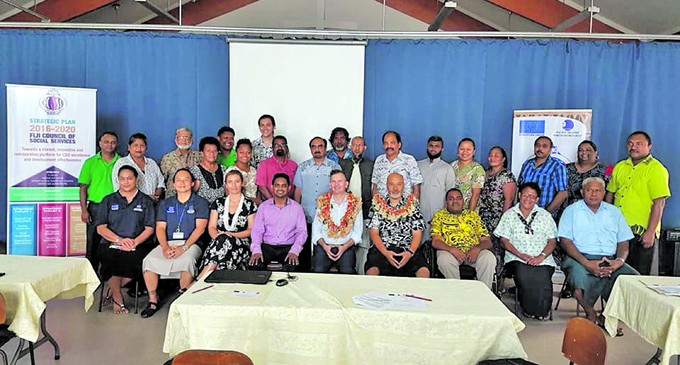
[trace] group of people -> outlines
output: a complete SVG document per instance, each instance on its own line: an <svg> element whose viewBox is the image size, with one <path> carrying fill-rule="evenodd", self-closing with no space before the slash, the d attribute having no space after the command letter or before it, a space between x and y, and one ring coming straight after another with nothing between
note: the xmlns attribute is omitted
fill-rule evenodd
<svg viewBox="0 0 680 365"><path fill-rule="evenodd" d="M597 157L597 146L589 140L579 144L577 162L565 165L551 155L553 142L546 136L537 137L534 147L535 156L525 162L517 179L507 168L509 158L502 146L489 149L487 169L475 160L475 142L467 137L458 142L458 159L450 164L441 159L445 141L436 135L427 140L427 158L420 161L401 151L401 134L392 130L382 135L384 153L373 161L365 156L365 139L337 126L328 139L316 136L309 141L311 159L298 163L289 158L287 137L274 134L276 124L273 115L264 115L257 121L262 136L255 140L241 139L235 142L235 130L222 126L215 136L201 138L198 151L192 150L193 134L188 128L178 128L175 137L176 149L163 156L160 167L146 155L146 136L138 132L129 137L127 157L116 155L117 135L105 131L99 139L100 152L84 162L80 177L82 218L88 225L88 258L110 286L109 298L116 313L127 313L120 288L132 279L144 278L150 301L142 316L149 317L158 310L158 277L179 277L181 292L212 270L272 269L276 264L284 270L431 277L438 271L447 278L460 278L460 265L474 266L477 278L491 288L494 276L507 269L515 279L520 303L527 316L545 318L550 308L552 289L550 278L561 256L552 254L559 246L566 254L561 266L567 271L577 299L592 320L597 320L592 304L601 295L606 298L617 275L640 272L649 275L654 242L657 238L665 199L670 196L667 170L651 154L651 138L644 132L633 132L628 139L628 159L620 161L608 175ZM429 264L422 243L429 242L436 251L436 266Z"/></svg>

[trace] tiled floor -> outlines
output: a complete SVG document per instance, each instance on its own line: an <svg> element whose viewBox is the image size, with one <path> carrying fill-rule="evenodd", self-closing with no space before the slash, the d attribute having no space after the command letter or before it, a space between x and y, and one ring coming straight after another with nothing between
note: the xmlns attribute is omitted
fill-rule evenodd
<svg viewBox="0 0 680 365"><path fill-rule="evenodd" d="M138 315L131 314L120 316L115 315L109 310L98 314L95 305L87 314L83 310L83 298L79 299L51 301L48 306L48 327L60 344L62 352L61 360L54 361L52 349L47 343L36 350L37 364L84 365L161 364L169 358L162 351L168 305L164 306L156 315L148 319L143 319ZM531 361L541 364L568 364L561 354L561 343L566 321L575 314L575 300L569 299L560 303L560 310L555 312L553 322L526 321L527 327L518 334ZM654 353L656 349L627 328L625 337L615 338L607 337L608 348L607 357L607 364L634 365L644 364ZM21 359L20 364L29 364L28 357ZM133 303L131 299L126 298L130 307ZM142 299L140 305L146 302Z"/></svg>

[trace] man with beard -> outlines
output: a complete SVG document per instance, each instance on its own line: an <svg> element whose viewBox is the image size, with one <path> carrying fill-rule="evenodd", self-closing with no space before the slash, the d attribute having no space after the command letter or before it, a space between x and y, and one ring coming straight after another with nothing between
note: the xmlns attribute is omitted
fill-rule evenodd
<svg viewBox="0 0 680 365"><path fill-rule="evenodd" d="M175 139L176 149L164 155L161 160L160 168L163 174L165 183L167 188L166 193L166 197L171 197L177 194L173 182L173 177L178 170L184 168L190 168L201 162L201 156L200 152L191 149L193 135L191 129L185 127L179 127L176 131Z"/></svg>
<svg viewBox="0 0 680 365"><path fill-rule="evenodd" d="M362 155L366 149L364 138L360 136L356 136L351 139L350 148L353 154L352 158L338 160L340 165L346 178L349 183L348 191L357 197L361 197L362 203L362 212L364 223L361 243L357 243L356 254L356 271L360 274L364 275L364 266L371 243L369 235L369 230L365 228L368 224L372 197L372 189L371 180L374 162L370 159Z"/></svg>
<svg viewBox="0 0 680 365"><path fill-rule="evenodd" d="M222 126L218 131L217 136L220 143L220 147L221 151L217 157L217 163L225 167L229 167L235 164L236 160L236 155L234 147L235 133L233 128L226 126Z"/></svg>
<svg viewBox="0 0 680 365"><path fill-rule="evenodd" d="M118 138L116 133L111 131L106 131L100 136L99 141L100 152L84 161L78 180L80 191L81 219L87 226L86 236L87 240L86 253L86 257L90 262L95 272L99 272L99 260L97 254L98 245L101 240L94 224L97 218L98 207L104 197L114 192L112 180L112 170L114 165L120 157L116 152Z"/></svg>
<svg viewBox="0 0 680 365"><path fill-rule="evenodd" d="M645 131L635 131L629 135L627 142L627 149L629 158L618 162L613 169L612 177L607 187L605 201L611 203L620 208L635 237L630 243L628 263L643 275L656 274L658 266L653 269L652 264L654 257L654 247L660 234L661 220L666 200L671 194L669 186L669 173L665 166L658 160L651 155L652 142L650 136Z"/></svg>
<svg viewBox="0 0 680 365"><path fill-rule="evenodd" d="M455 174L453 169L450 164L441 159L444 144L443 139L439 136L432 136L428 139L427 146L427 154L428 158L418 161L418 167L423 177L423 181L421 185L420 208L422 214L426 225L426 229L424 233L424 240L428 240L430 236L431 221L434 213L438 211L444 207L445 196L447 191L455 186Z"/></svg>
<svg viewBox="0 0 680 365"><path fill-rule="evenodd" d="M256 184L260 193L264 198L263 200L272 199L273 194L271 182L275 174L280 173L284 173L288 176L290 181L293 181L298 166L295 161L289 159L289 151L286 136L278 135L272 139L273 152L274 156L262 160L257 170L256 179ZM294 191L294 184L288 186L288 194L291 198Z"/></svg>
<svg viewBox="0 0 680 365"><path fill-rule="evenodd" d="M387 176L396 172L404 178L404 184L403 193L405 197L411 194L418 200L420 196L420 185L423 179L414 157L405 153L401 152L402 144L400 134L395 131L388 131L383 134L382 139L385 154L378 156L374 164L374 168L372 178L372 191L373 195L386 195L388 191L387 186Z"/></svg>
<svg viewBox="0 0 680 365"><path fill-rule="evenodd" d="M295 189L294 194L294 200L302 204L307 224L307 233L311 232L311 225L314 219L316 213L317 199L320 195L329 191L328 181L331 171L340 169L339 165L335 162L326 157L326 151L327 145L325 140L320 137L313 137L309 143L310 151L313 157L301 163L295 173L294 182ZM311 242L307 241L300 255L300 265L302 270L306 271L310 268L311 258ZM311 237L310 233L307 237Z"/></svg>
<svg viewBox="0 0 680 365"><path fill-rule="evenodd" d="M333 147L326 152L326 157L334 162L338 162L343 159L349 159L354 156L351 150L349 148L348 150L349 134L346 128L340 127L335 127L332 131L329 141Z"/></svg>
<svg viewBox="0 0 680 365"><path fill-rule="evenodd" d="M370 235L374 245L369 251L365 269L367 275L406 276L429 278L430 274L423 251L419 249L424 223L417 205L417 199L411 194L403 197L404 183L404 177L400 174L395 172L388 175L386 182L388 194L382 195L374 195L371 210Z"/></svg>

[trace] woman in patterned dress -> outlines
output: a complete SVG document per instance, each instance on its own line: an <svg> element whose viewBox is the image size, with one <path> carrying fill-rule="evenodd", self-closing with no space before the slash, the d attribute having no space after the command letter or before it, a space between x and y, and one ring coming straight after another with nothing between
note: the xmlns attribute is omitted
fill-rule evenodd
<svg viewBox="0 0 680 365"><path fill-rule="evenodd" d="M524 313L528 317L543 320L548 318L552 301L552 283L551 279L556 265L552 253L556 246L557 229L551 214L536 205L541 193L540 187L534 182L523 183L519 188L519 203L504 213L494 233L499 237L506 250L505 261L507 269L512 273L517 289L517 297Z"/></svg>
<svg viewBox="0 0 680 365"><path fill-rule="evenodd" d="M197 165L191 166L190 171L196 180L196 185L195 190L198 195L206 199L211 204L217 199L225 196L225 189L224 184L226 171L226 167L221 165L216 162L220 147L219 141L214 137L205 137L200 140L199 147L202 158L202 161Z"/></svg>
<svg viewBox="0 0 680 365"><path fill-rule="evenodd" d="M250 165L252 150L252 145L249 139L239 139L236 145L236 163L228 168L227 171L238 170L244 178L243 189L244 187L244 195L255 202L258 206L262 201L259 196L257 186L255 182L257 170L256 168Z"/></svg>
<svg viewBox="0 0 680 365"><path fill-rule="evenodd" d="M480 195L479 206L479 214L489 233L491 233L495 230L504 212L508 210L513 205L516 194L517 188L515 177L507 168L508 164L506 151L501 146L495 146L490 149L488 156L489 169L486 172L484 184ZM505 251L500 242L499 238L492 234L491 236L493 245L492 251L496 257L497 265L496 272L499 276L503 266L503 259Z"/></svg>
<svg viewBox="0 0 680 365"><path fill-rule="evenodd" d="M201 264L201 273L199 279L209 272L215 270L245 270L250 256L250 236L257 206L252 200L244 196L242 192L243 180L242 174L236 170L227 172L225 183L228 195L215 201L211 206L211 211L208 226L208 230L212 240L205 251Z"/></svg>
<svg viewBox="0 0 680 365"><path fill-rule="evenodd" d="M602 178L606 182L609 180L605 178L605 168L598 160L597 147L595 143L589 140L585 140L578 145L577 161L566 165L568 181L567 188L568 196L566 202L566 207L583 198L581 191L583 181L587 178L592 177L597 177Z"/></svg>
<svg viewBox="0 0 680 365"><path fill-rule="evenodd" d="M478 206L478 201L484 182L485 174L484 167L474 160L475 148L475 142L469 138L462 138L458 145L458 159L451 164L454 170L456 178L456 186L463 194L465 203L464 207L469 210L476 211Z"/></svg>

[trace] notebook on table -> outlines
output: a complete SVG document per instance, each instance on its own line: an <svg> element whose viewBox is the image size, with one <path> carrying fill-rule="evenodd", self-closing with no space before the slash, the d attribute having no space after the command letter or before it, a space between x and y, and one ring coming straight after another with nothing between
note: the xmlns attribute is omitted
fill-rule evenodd
<svg viewBox="0 0 680 365"><path fill-rule="evenodd" d="M230 283L253 284L266 284L269 280L271 273L270 271L255 271L233 270L214 270L205 280L206 283Z"/></svg>

